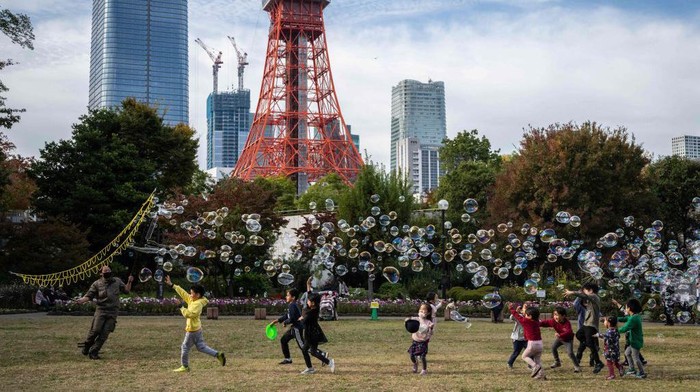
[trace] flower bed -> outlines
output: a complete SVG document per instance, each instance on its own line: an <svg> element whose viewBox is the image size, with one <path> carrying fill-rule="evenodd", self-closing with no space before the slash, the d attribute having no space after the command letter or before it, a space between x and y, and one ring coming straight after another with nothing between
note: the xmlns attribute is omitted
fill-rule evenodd
<svg viewBox="0 0 700 392"><path fill-rule="evenodd" d="M209 301L209 306L215 306L219 308L219 314L223 316L244 315L253 316L255 308L265 308L268 315L280 315L286 312L287 304L283 299L257 298L214 298ZM179 308L182 302L176 298L165 298L161 300L148 297L123 297L121 301L121 312L131 315L180 315ZM421 301L417 300L375 300L379 305L379 314L385 316L399 316L403 317L417 314ZM372 301L342 298L338 298L338 315L362 316L371 314L370 304ZM93 314L96 305L92 302L81 305L73 301L58 301L50 314ZM490 310L482 305L480 301L459 301L455 303L460 314L470 317L490 317ZM551 313L555 306L571 307L569 302L547 302L540 307L542 313ZM570 313L570 317L575 316Z"/></svg>

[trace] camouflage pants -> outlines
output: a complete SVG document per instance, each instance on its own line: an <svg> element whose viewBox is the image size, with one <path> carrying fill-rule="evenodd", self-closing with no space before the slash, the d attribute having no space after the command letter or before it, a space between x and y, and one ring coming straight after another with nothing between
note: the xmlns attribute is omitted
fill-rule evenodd
<svg viewBox="0 0 700 392"><path fill-rule="evenodd" d="M114 331L116 327L116 315L96 312L93 318L92 325L85 342L85 350L94 355L98 354L103 345L107 339L110 333Z"/></svg>

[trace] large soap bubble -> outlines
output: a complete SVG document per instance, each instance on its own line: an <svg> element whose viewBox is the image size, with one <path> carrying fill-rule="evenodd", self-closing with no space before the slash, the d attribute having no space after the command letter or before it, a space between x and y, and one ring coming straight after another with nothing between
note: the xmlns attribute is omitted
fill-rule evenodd
<svg viewBox="0 0 700 392"><path fill-rule="evenodd" d="M153 275L151 270L148 268L142 268L139 273L138 276L140 282L146 282L151 279Z"/></svg>
<svg viewBox="0 0 700 392"><path fill-rule="evenodd" d="M164 277L164 273L162 269L158 269L154 272L153 277L153 279L157 282L162 282Z"/></svg>
<svg viewBox="0 0 700 392"><path fill-rule="evenodd" d="M536 293L538 289L538 284L535 280L529 279L524 282L524 286L523 287L526 294L532 295L536 294Z"/></svg>
<svg viewBox="0 0 700 392"><path fill-rule="evenodd" d="M451 320L462 323L464 324L466 328L470 328L472 324L471 323L469 318L462 315L456 310L452 310L451 312L450 310L450 316Z"/></svg>
<svg viewBox="0 0 700 392"><path fill-rule="evenodd" d="M194 283L201 281L204 276L204 274L199 268L195 267L189 267L186 272L186 278L189 282Z"/></svg>
<svg viewBox="0 0 700 392"><path fill-rule="evenodd" d="M500 295L496 293L489 293L483 296L482 303L486 308L492 309L496 307L501 303L502 299Z"/></svg>
<svg viewBox="0 0 700 392"><path fill-rule="evenodd" d="M173 267L173 266L172 262L168 261L164 263L163 262L163 267L162 267L164 271L168 272L172 271Z"/></svg>
<svg viewBox="0 0 700 392"><path fill-rule="evenodd" d="M478 209L479 208L478 203L475 199L471 198L469 198L465 200L463 204L464 208L467 213L471 214L475 213Z"/></svg>
<svg viewBox="0 0 700 392"><path fill-rule="evenodd" d="M294 281L294 277L292 274L286 273L283 272L278 275L277 279L278 283L284 286L286 286L291 285Z"/></svg>
<svg viewBox="0 0 700 392"><path fill-rule="evenodd" d="M383 269L382 273L385 278L390 282L394 284L398 283L400 279L400 274L398 270L394 267L388 266Z"/></svg>

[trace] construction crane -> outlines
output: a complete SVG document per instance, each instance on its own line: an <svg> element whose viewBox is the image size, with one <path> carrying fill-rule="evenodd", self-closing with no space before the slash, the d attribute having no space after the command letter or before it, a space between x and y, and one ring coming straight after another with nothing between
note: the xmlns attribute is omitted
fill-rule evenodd
<svg viewBox="0 0 700 392"><path fill-rule="evenodd" d="M241 53L236 44L234 37L228 36L228 37L232 44L237 54L238 62L238 90L242 90L244 87L244 82L243 78L245 66L249 64L247 60L247 53Z"/></svg>
<svg viewBox="0 0 700 392"><path fill-rule="evenodd" d="M198 38L194 41L197 43L205 50L213 62L213 93L217 95L218 89L218 71L223 63L222 58L222 53L220 50L218 53L212 48L203 43L204 42Z"/></svg>

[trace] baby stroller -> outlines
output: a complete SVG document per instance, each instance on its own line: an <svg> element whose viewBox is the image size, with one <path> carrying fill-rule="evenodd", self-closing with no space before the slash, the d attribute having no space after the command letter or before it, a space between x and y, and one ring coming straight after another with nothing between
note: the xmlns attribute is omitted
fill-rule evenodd
<svg viewBox="0 0 700 392"><path fill-rule="evenodd" d="M319 318L326 321L333 320L337 320L337 298L338 294L334 291L326 290L328 291L320 291L321 298L319 310Z"/></svg>

